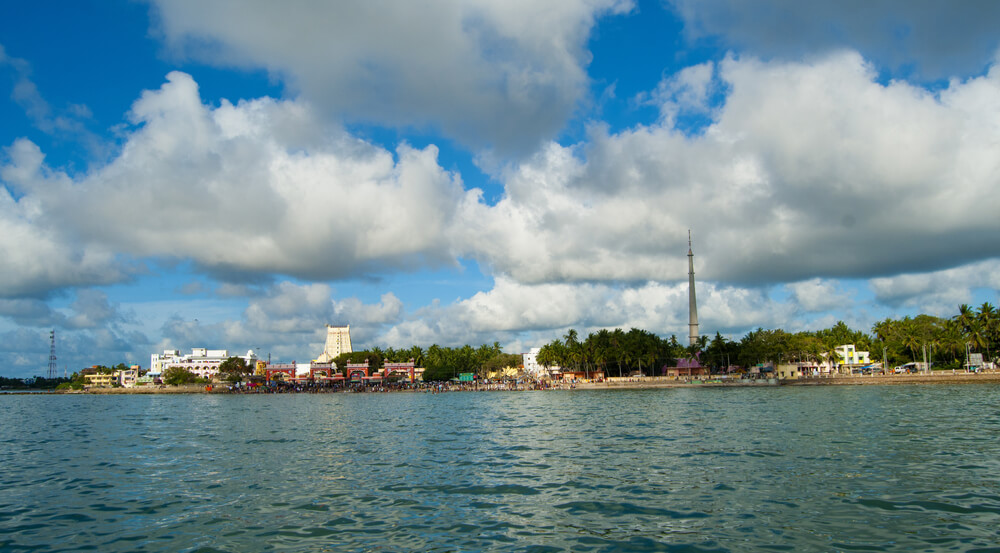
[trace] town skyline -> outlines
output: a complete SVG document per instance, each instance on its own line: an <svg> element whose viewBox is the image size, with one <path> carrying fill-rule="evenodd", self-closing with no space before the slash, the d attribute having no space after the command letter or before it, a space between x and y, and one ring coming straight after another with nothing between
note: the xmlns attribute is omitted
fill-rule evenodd
<svg viewBox="0 0 1000 553"><path fill-rule="evenodd" d="M687 231L691 230L701 335L739 337L757 327L796 331L830 327L839 320L866 332L879 320L923 313L951 318L960 304L1000 303L1000 229L994 192L1000 168L992 147L1000 134L999 8L992 3L934 4L891 1L867 7L837 4L606 1L534 6L487 2L359 7L348 14L335 4L281 9L268 2L102 2L9 4L0 9L0 217L0 376L45 375L51 330L57 333L58 374L107 358L143 364L152 352L200 347L269 351L279 359L305 359L323 349L325 324L350 324L356 348L500 343L505 351L525 352L575 329L584 334L604 328L639 328L680 339L689 333Z"/></svg>

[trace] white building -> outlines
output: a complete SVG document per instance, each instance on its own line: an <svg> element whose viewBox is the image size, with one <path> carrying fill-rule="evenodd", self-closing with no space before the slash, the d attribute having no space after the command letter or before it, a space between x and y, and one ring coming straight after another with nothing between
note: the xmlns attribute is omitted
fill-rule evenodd
<svg viewBox="0 0 1000 553"><path fill-rule="evenodd" d="M838 365L843 368L851 368L859 366L871 364L869 352L856 350L854 344L841 345L836 347L835 350L839 357L838 361Z"/></svg>
<svg viewBox="0 0 1000 553"><path fill-rule="evenodd" d="M227 350L210 350L206 348L193 348L191 354L181 355L179 350L166 350L162 354L152 354L149 375L158 378L167 369L173 367L179 367L187 369L199 377L204 378L211 378L218 374L219 365L231 356ZM252 367L256 361L256 354L250 349L245 356L240 356L246 361L248 366Z"/></svg>
<svg viewBox="0 0 1000 553"><path fill-rule="evenodd" d="M117 378L118 384L126 388L130 388L135 386L140 376L140 367L137 365L131 365L129 369L121 371L115 371L115 375Z"/></svg>
<svg viewBox="0 0 1000 553"><path fill-rule="evenodd" d="M527 375L536 379L551 378L553 372L558 372L559 367L548 367L538 364L537 357L541 348L531 348L529 352L522 354L524 370Z"/></svg>

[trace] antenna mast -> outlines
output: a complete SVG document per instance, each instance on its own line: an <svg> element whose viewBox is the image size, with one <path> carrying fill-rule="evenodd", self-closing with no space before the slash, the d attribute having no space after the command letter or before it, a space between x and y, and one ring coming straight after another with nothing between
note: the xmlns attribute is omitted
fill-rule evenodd
<svg viewBox="0 0 1000 553"><path fill-rule="evenodd" d="M47 378L51 380L56 378L57 367L56 359L57 361L55 345L55 332L53 329L50 333L50 352Z"/></svg>

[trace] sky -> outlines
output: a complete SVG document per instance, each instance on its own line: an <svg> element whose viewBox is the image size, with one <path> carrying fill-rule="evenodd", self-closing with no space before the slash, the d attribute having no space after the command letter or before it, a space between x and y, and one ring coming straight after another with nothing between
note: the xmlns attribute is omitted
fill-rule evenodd
<svg viewBox="0 0 1000 553"><path fill-rule="evenodd" d="M46 375L53 329L59 376L95 364L149 364L150 353L204 347L301 363L321 354L327 324L350 324L354 348L500 344L506 352L521 353L576 330L582 335L604 328L640 328L666 337L687 335L688 231L692 234L701 333L738 339L756 327L814 331L842 321L864 331L880 320L924 313L951 318L960 304L1000 303L1000 2L647 0L274 2L269 0L79 1L0 2L0 377Z"/></svg>

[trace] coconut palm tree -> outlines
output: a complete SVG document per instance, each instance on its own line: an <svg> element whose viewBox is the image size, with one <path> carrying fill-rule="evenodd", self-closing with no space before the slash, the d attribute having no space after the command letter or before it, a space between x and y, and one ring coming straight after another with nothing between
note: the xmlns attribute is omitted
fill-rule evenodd
<svg viewBox="0 0 1000 553"><path fill-rule="evenodd" d="M998 320L996 308L988 302L984 302L979 308L979 312L976 317L977 321L981 327L984 339L984 343L988 360L992 360L991 351L994 347L997 338L998 330Z"/></svg>

